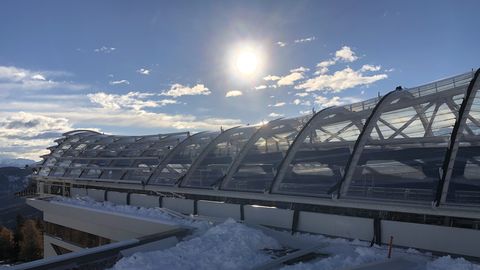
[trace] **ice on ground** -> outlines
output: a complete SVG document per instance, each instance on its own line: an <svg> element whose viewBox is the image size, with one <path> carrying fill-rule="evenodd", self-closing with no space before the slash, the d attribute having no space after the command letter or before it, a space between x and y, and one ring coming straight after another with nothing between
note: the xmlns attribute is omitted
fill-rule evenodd
<svg viewBox="0 0 480 270"><path fill-rule="evenodd" d="M280 248L280 244L273 238L264 234L262 231L254 229L237 222L232 219L229 219L223 223L213 227L208 230L201 236L185 241L178 243L175 247L165 250L142 253L137 253L129 257L124 258L117 262L113 269L119 270L128 269L193 269L197 270L224 269L248 269L271 260L271 256L261 251L264 249L276 249Z"/></svg>

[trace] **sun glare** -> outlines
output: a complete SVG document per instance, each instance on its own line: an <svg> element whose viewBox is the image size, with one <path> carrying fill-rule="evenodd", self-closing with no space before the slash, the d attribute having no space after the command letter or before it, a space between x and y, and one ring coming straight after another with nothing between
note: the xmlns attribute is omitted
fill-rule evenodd
<svg viewBox="0 0 480 270"><path fill-rule="evenodd" d="M246 45L239 46L234 50L233 50L231 59L233 68L233 73L242 78L248 78L253 77L259 73L262 65L262 55L259 49L252 46Z"/></svg>

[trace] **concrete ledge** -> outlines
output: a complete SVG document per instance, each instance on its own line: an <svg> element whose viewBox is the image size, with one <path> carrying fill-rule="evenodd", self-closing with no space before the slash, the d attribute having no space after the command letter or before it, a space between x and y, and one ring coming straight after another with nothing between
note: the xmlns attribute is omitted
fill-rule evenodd
<svg viewBox="0 0 480 270"><path fill-rule="evenodd" d="M387 243L392 235L394 237L392 244L402 246L409 246L422 249L465 255L476 257L480 257L480 250L479 246L480 240L480 230L466 229L432 225L408 223L404 222L390 221L383 220L381 223L382 225L382 241Z"/></svg>
<svg viewBox="0 0 480 270"><path fill-rule="evenodd" d="M87 195L93 199L97 201L102 202L105 200L105 190L93 189L87 189Z"/></svg>
<svg viewBox="0 0 480 270"><path fill-rule="evenodd" d="M329 235L331 236L342 237L353 239L357 239L370 241L373 237L373 219L326 214L300 211L297 230L307 232L311 232Z"/></svg>
<svg viewBox="0 0 480 270"><path fill-rule="evenodd" d="M197 202L197 206L198 214L204 216L209 216L223 218L232 218L236 220L241 220L241 206L237 204L233 204L211 201L203 201L201 200Z"/></svg>
<svg viewBox="0 0 480 270"><path fill-rule="evenodd" d="M159 197L157 196L148 195L144 194L139 194L133 193L131 194L130 195L130 205L144 207L148 208L159 207Z"/></svg>
<svg viewBox="0 0 480 270"><path fill-rule="evenodd" d="M71 197L82 196L87 196L87 189L83 188L74 188L73 186L70 190Z"/></svg>
<svg viewBox="0 0 480 270"><path fill-rule="evenodd" d="M286 209L280 209L273 207L256 206L248 205L244 205L244 218L246 223L250 223L275 227L287 229L291 229L294 211Z"/></svg>
<svg viewBox="0 0 480 270"><path fill-rule="evenodd" d="M167 198L163 198L163 200L162 207L178 212L189 215L194 213L194 201L189 199L171 198L165 197Z"/></svg>
<svg viewBox="0 0 480 270"><path fill-rule="evenodd" d="M127 203L127 193L112 191L108 191L107 194L107 200L113 203L117 204L126 205Z"/></svg>

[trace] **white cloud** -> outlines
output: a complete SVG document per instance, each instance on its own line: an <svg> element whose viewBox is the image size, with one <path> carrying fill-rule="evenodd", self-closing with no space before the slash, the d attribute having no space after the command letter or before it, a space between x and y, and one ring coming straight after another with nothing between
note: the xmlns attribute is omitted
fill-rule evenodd
<svg viewBox="0 0 480 270"><path fill-rule="evenodd" d="M297 39L293 42L297 43L301 43L310 42L316 39L315 35L310 37L305 38Z"/></svg>
<svg viewBox="0 0 480 270"><path fill-rule="evenodd" d="M136 72L143 75L148 75L150 74L150 70L149 69L141 68L136 71Z"/></svg>
<svg viewBox="0 0 480 270"><path fill-rule="evenodd" d="M267 88L267 86L265 85L260 85L253 88L256 90L262 90Z"/></svg>
<svg viewBox="0 0 480 270"><path fill-rule="evenodd" d="M109 84L112 85L116 85L123 84L128 85L131 83L127 80L118 80L116 81L110 81Z"/></svg>
<svg viewBox="0 0 480 270"><path fill-rule="evenodd" d="M178 103L174 100L169 100L167 99L158 101L154 100L147 100L145 99L154 95L150 93L130 92L124 95L110 94L102 92L87 95L91 102L97 104L106 109L112 110L112 111L124 109L130 109L136 111L140 111L145 108L149 108L163 106Z"/></svg>
<svg viewBox="0 0 480 270"><path fill-rule="evenodd" d="M317 64L316 66L319 67L328 67L333 65L337 62L334 60L326 60L324 61L323 61Z"/></svg>
<svg viewBox="0 0 480 270"><path fill-rule="evenodd" d="M304 97L308 96L309 94L310 93L302 92L300 93L296 93L295 96Z"/></svg>
<svg viewBox="0 0 480 270"><path fill-rule="evenodd" d="M287 104L284 102L278 102L272 105L269 105L269 107L281 107Z"/></svg>
<svg viewBox="0 0 480 270"><path fill-rule="evenodd" d="M301 115L305 115L312 114L312 110L301 110L303 111L299 111L299 112Z"/></svg>
<svg viewBox="0 0 480 270"><path fill-rule="evenodd" d="M99 53L111 53L117 49L113 47L109 47L103 46L102 47L95 49L94 48L94 52Z"/></svg>
<svg viewBox="0 0 480 270"><path fill-rule="evenodd" d="M198 84L192 87L182 85L177 83L178 84L173 84L169 90L165 92L165 91L160 94L163 95L175 97L178 97L188 95L210 95L211 91L206 87L202 84Z"/></svg>
<svg viewBox="0 0 480 270"><path fill-rule="evenodd" d="M304 77L303 73L299 72L294 72L290 74L282 77L277 81L277 85L280 86L284 86L293 85L295 81L297 81L303 79Z"/></svg>
<svg viewBox="0 0 480 270"><path fill-rule="evenodd" d="M364 65L361 67L361 71L378 71L382 68L381 67L380 65L374 66L376 65L370 65L366 64L368 65Z"/></svg>
<svg viewBox="0 0 480 270"><path fill-rule="evenodd" d="M311 69L302 66L301 67L294 69L290 70L291 73L297 73L295 72L302 73L309 71Z"/></svg>
<svg viewBox="0 0 480 270"><path fill-rule="evenodd" d="M53 78L71 76L71 73L60 71L36 71L10 66L0 66L0 90L6 91L25 90L44 90L57 88L61 88L67 90L78 90L86 88L88 86L70 82L57 80Z"/></svg>
<svg viewBox="0 0 480 270"><path fill-rule="evenodd" d="M330 99L323 96L317 96L314 102L322 107L338 106L344 104L342 103L344 102L340 101L340 97L336 96L335 96L331 98Z"/></svg>
<svg viewBox="0 0 480 270"><path fill-rule="evenodd" d="M303 100L296 98L298 99L293 100L292 104L293 103L295 105L311 106L311 102L307 100Z"/></svg>
<svg viewBox="0 0 480 270"><path fill-rule="evenodd" d="M271 113L267 116L272 117L282 117L283 115L284 114L272 113L274 112Z"/></svg>
<svg viewBox="0 0 480 270"><path fill-rule="evenodd" d="M226 97L234 97L243 95L242 91L236 90L230 90L232 91L228 91L225 96Z"/></svg>
<svg viewBox="0 0 480 270"><path fill-rule="evenodd" d="M294 87L308 92L311 91L328 91L339 92L346 89L364 85L368 85L377 81L387 78L387 74L376 74L371 76L363 74L361 70L356 71L348 67L342 70L338 71L331 75L327 74L322 74L312 78Z"/></svg>
<svg viewBox="0 0 480 270"><path fill-rule="evenodd" d="M46 79L43 75L39 74L34 74L31 78L35 80L47 81L46 80Z"/></svg>
<svg viewBox="0 0 480 270"><path fill-rule="evenodd" d="M39 160L39 156L49 152L44 148L49 145L53 144L53 139L60 137L62 133L72 129L72 126L66 118L62 117L55 118L41 115L23 112L16 112L8 116L0 117L0 158L27 158Z"/></svg>
<svg viewBox="0 0 480 270"><path fill-rule="evenodd" d="M336 59L348 62L353 62L359 58L355 55L355 54L351 49L351 48L347 46L343 46L340 50L336 51L335 55Z"/></svg>
<svg viewBox="0 0 480 270"><path fill-rule="evenodd" d="M263 80L270 81L276 81L280 79L281 77L273 75L268 75L262 79L265 79Z"/></svg>
<svg viewBox="0 0 480 270"><path fill-rule="evenodd" d="M284 47L288 44L284 42L279 41L275 43L277 44L277 45L281 47Z"/></svg>

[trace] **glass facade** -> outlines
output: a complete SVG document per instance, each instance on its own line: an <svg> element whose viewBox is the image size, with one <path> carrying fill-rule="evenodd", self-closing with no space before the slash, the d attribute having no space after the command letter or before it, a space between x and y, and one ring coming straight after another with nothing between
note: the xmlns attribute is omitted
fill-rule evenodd
<svg viewBox="0 0 480 270"><path fill-rule="evenodd" d="M339 199L404 201L418 203L438 202L441 198L443 204L480 204L480 97L477 93L480 86L477 70L417 87L395 90L384 96L352 104L328 108L318 112L300 117L274 120L264 125L237 127L220 132L180 133L145 136L114 136L83 130L69 132L55 142L58 143L38 166L37 177L86 181L102 181L174 186L180 188L196 188L251 192L256 192Z"/></svg>

